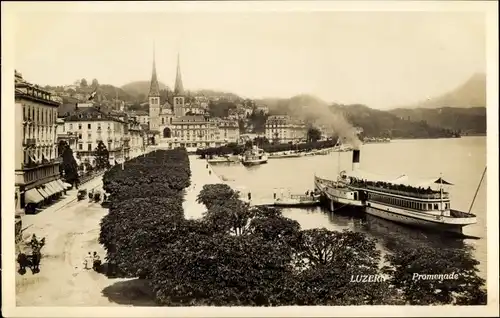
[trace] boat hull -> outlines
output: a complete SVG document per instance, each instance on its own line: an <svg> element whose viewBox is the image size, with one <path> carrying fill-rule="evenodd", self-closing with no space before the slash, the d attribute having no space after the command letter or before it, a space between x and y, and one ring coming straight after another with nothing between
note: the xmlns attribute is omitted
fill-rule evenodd
<svg viewBox="0 0 500 318"><path fill-rule="evenodd" d="M420 219L396 213L390 211L386 211L376 208L372 206L366 206L364 211L368 214L387 220L392 221L396 223L404 224L409 226L423 228L435 231L462 234L464 225L460 224L449 224L422 219Z"/></svg>
<svg viewBox="0 0 500 318"><path fill-rule="evenodd" d="M274 206L279 207L311 207L320 205L320 201L318 199L317 201L313 201L297 202L280 202L278 201L274 203Z"/></svg>
<svg viewBox="0 0 500 318"><path fill-rule="evenodd" d="M257 161L242 161L242 164L246 166L251 166L265 164L267 163L267 160L261 160Z"/></svg>
<svg viewBox="0 0 500 318"><path fill-rule="evenodd" d="M296 154L292 155L281 155L269 156L269 159L275 159L292 158L298 158L304 156L299 154L294 155Z"/></svg>

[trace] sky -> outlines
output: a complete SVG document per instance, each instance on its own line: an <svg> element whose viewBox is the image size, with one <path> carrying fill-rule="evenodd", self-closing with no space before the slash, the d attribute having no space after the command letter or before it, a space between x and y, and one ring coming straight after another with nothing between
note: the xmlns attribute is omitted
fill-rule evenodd
<svg viewBox="0 0 500 318"><path fill-rule="evenodd" d="M212 89L232 92L248 98L277 97L290 97L300 94L312 94L328 102L359 103L381 109L410 104L442 94L460 85L477 72L486 72L486 54L485 15L480 12L287 12L111 12L75 12L50 10L17 13L13 29L15 33L15 67L28 81L41 85L68 85L81 78L98 79L99 83L120 86L132 81L147 80L151 78L153 52L155 46L158 79L169 87L174 87L177 53L180 57L184 89Z"/></svg>

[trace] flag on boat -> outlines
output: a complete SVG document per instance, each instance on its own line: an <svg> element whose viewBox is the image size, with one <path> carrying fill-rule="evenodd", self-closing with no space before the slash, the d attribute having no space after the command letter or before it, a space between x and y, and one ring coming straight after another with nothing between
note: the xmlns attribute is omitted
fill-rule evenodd
<svg viewBox="0 0 500 318"><path fill-rule="evenodd" d="M89 100L93 100L95 98L97 91L97 89L93 91L88 99Z"/></svg>

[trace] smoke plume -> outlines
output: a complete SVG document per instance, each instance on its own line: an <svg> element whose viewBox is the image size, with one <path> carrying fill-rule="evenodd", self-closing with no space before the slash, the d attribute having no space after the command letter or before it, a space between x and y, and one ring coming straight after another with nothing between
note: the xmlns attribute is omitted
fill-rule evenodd
<svg viewBox="0 0 500 318"><path fill-rule="evenodd" d="M337 136L344 139L355 148L358 149L362 144L355 129L340 112L335 112L330 109L327 103L315 97L307 95L300 95L290 99L289 109L292 110L293 114L310 122L317 127L325 127L328 138L329 137Z"/></svg>

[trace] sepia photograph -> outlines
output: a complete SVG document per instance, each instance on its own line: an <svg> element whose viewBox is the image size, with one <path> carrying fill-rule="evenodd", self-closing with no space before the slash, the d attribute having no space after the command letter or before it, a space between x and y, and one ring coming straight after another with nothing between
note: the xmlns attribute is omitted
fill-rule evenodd
<svg viewBox="0 0 500 318"><path fill-rule="evenodd" d="M293 2L186 2L163 2L2 2L2 312L5 317L294 316L475 316L498 316L498 3L485 1L402 2Z"/></svg>

